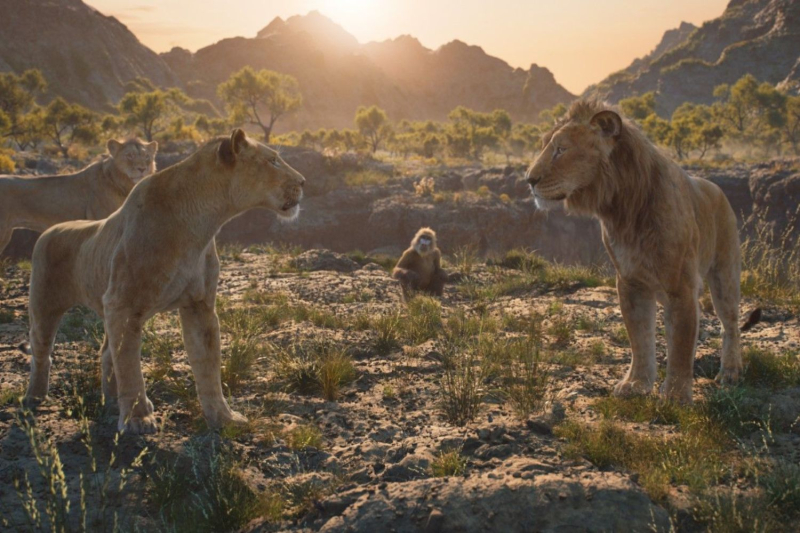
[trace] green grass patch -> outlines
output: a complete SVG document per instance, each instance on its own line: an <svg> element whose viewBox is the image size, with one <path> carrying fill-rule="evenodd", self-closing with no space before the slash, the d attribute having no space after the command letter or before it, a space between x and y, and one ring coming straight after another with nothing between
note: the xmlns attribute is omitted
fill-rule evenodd
<svg viewBox="0 0 800 533"><path fill-rule="evenodd" d="M466 472L467 460L458 450L441 451L435 458L431 465L431 473L433 477L439 477L462 476Z"/></svg>

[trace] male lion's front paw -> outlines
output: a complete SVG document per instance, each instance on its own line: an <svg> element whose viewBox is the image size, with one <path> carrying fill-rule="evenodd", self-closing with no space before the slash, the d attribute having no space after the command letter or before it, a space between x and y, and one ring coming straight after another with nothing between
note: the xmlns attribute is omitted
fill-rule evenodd
<svg viewBox="0 0 800 533"><path fill-rule="evenodd" d="M118 423L118 430L127 434L141 435L146 434L153 434L157 432L157 425L155 416L151 414L144 416L135 416L124 419L121 416Z"/></svg>
<svg viewBox="0 0 800 533"><path fill-rule="evenodd" d="M46 390L43 395L39 395L28 391L22 400L22 404L24 408L32 409L36 407L44 401L47 397Z"/></svg>
<svg viewBox="0 0 800 533"><path fill-rule="evenodd" d="M229 409L221 409L211 413L206 413L206 419L209 426L216 429L224 427L228 425L243 425L248 423L247 418L240 413Z"/></svg>
<svg viewBox="0 0 800 533"><path fill-rule="evenodd" d="M738 383L741 378L742 370L741 366L735 366L733 367L722 367L716 377L715 380L718 384L723 385L734 385Z"/></svg>
<svg viewBox="0 0 800 533"><path fill-rule="evenodd" d="M661 388L661 395L664 400L678 403L684 405L689 405L693 403L692 394L692 379L671 379L668 377L663 384Z"/></svg>
<svg viewBox="0 0 800 533"><path fill-rule="evenodd" d="M652 393L652 383L639 380L632 380L622 379L614 388L614 396L627 397L645 395Z"/></svg>

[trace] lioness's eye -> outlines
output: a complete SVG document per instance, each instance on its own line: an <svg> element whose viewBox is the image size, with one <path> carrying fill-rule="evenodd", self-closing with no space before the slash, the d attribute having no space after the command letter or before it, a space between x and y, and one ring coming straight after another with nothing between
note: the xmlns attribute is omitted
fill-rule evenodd
<svg viewBox="0 0 800 533"><path fill-rule="evenodd" d="M563 154L566 150L566 148L559 146L560 147L556 147L553 157L555 158Z"/></svg>
<svg viewBox="0 0 800 533"><path fill-rule="evenodd" d="M269 160L269 161L273 166L278 167L280 166L280 164L276 157Z"/></svg>

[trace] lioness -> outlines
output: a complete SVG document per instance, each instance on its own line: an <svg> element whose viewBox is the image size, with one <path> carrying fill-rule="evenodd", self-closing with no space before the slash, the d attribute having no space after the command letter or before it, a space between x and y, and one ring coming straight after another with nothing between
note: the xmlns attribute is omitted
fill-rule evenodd
<svg viewBox="0 0 800 533"><path fill-rule="evenodd" d="M740 248L734 212L721 189L709 181L691 177L652 144L634 125L603 105L592 101L577 101L571 108L566 118L543 138L543 150L529 169L527 176L538 206L545 208L555 203L563 203L568 211L593 215L600 220L604 244L617 272L617 286L622 314L632 347L632 361L628 373L613 389L617 395L643 394L651 392L656 376L655 331L657 300L664 306L668 350L666 379L662 387L663 397L687 403L692 401L693 364L698 331L698 297L703 277L709 285L715 309L724 329L720 371L716 379L724 384L737 381L742 370L739 331L737 326L740 295Z"/></svg>
<svg viewBox="0 0 800 533"><path fill-rule="evenodd" d="M119 429L134 433L152 433L156 428L153 407L146 395L140 362L142 327L153 314L179 308L185 346L205 417L212 428L246 419L230 409L223 395L220 374L220 335L215 303L219 266L214 237L225 222L250 208L265 207L287 219L297 216L305 178L283 161L274 150L247 138L243 130L235 129L230 137L212 139L186 160L140 181L134 188L121 208L105 220L68 222L54 226L41 236L34 248L30 289L30 343L32 351L31 376L26 398L31 401L46 396L53 343L60 318L72 305L83 304L102 316L107 336L102 349L102 379L104 396L119 399Z"/></svg>
<svg viewBox="0 0 800 533"><path fill-rule="evenodd" d="M41 232L58 223L73 220L98 220L107 217L121 206L130 191L137 182L155 171L155 158L158 142L145 143L137 139L121 142L112 139L107 142L109 157L90 165L77 173L57 176L26 177L14 176L0 176L0 254L4 250L11 238L14 229L23 228Z"/></svg>

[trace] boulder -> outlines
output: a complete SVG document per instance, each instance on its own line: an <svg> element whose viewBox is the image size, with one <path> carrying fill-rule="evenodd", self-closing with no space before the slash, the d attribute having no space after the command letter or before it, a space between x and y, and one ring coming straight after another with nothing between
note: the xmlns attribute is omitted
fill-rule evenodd
<svg viewBox="0 0 800 533"><path fill-rule="evenodd" d="M329 250L312 249L307 251L292 259L291 263L294 267L304 271L324 271L347 272L352 272L360 268L359 264L346 256Z"/></svg>

